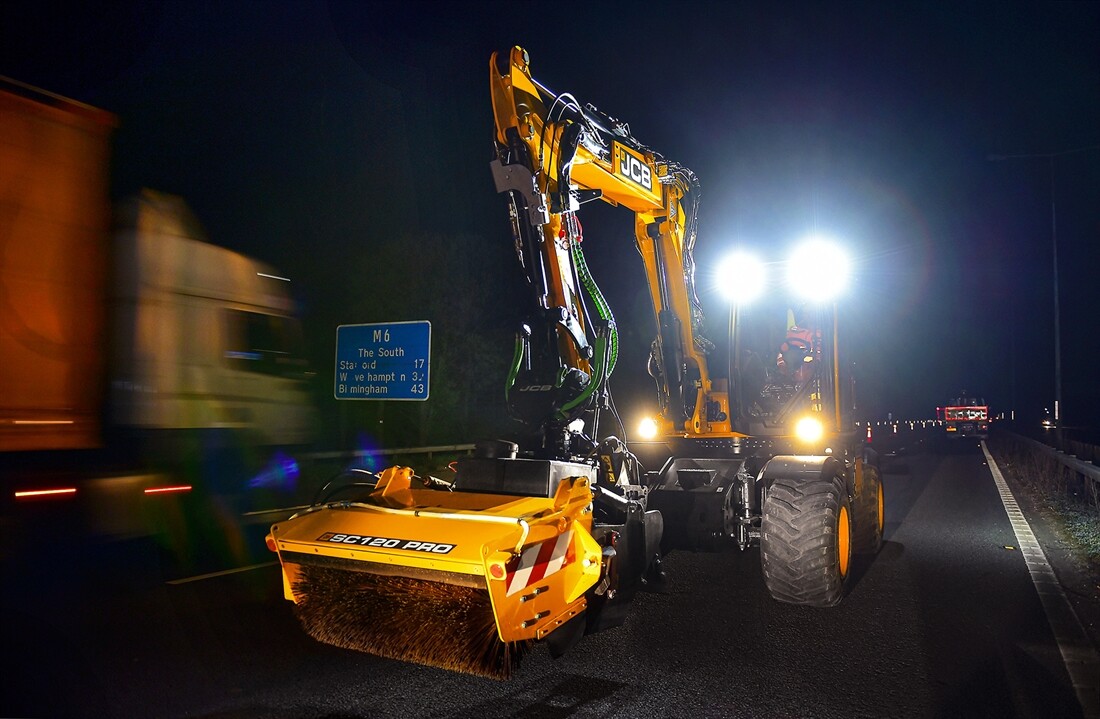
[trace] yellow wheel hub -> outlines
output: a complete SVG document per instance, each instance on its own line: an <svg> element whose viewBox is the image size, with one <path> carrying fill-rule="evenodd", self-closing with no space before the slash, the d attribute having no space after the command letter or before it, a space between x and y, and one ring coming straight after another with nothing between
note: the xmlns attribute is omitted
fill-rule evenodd
<svg viewBox="0 0 1100 719"><path fill-rule="evenodd" d="M847 507L843 506L840 508L837 525L837 547L839 570L841 578L846 577L848 573L851 549L850 523L848 511Z"/></svg>

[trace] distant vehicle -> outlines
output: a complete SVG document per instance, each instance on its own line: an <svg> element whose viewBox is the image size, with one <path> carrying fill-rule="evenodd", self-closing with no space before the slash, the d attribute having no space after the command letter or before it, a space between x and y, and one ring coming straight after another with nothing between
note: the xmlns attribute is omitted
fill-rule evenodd
<svg viewBox="0 0 1100 719"><path fill-rule="evenodd" d="M301 332L286 282L273 267L206 242L198 221L181 198L147 190L111 208L108 189L111 132L117 121L112 114L0 77L0 208L0 468L6 479L5 498L108 496L119 498L208 481L207 467L262 464L276 450L308 443L316 423L308 392ZM126 509L103 512L113 531L128 532L143 513L125 502ZM217 490L231 493L248 482L242 471L231 479L222 471Z"/></svg>
<svg viewBox="0 0 1100 719"><path fill-rule="evenodd" d="M984 438L988 435L989 421L989 409L984 399L980 397L974 396L963 390L959 396L951 398L943 408L942 413L946 437L973 437Z"/></svg>
<svg viewBox="0 0 1100 719"><path fill-rule="evenodd" d="M1040 424L1043 429L1052 429L1056 427L1057 423L1055 419L1049 410L1044 410L1044 414Z"/></svg>

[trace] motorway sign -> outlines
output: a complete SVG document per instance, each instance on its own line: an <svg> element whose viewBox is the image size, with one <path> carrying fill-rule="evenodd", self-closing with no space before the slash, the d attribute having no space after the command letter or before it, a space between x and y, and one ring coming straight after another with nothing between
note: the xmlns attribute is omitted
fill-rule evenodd
<svg viewBox="0 0 1100 719"><path fill-rule="evenodd" d="M423 401L429 397L430 322L426 321L348 325L340 325L337 330L334 398L339 399Z"/></svg>

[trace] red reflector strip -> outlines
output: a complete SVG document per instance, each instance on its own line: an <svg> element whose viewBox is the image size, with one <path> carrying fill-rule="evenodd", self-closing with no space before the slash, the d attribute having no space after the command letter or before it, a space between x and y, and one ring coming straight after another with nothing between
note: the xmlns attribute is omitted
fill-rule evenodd
<svg viewBox="0 0 1100 719"><path fill-rule="evenodd" d="M58 488L60 489L40 490L34 490L18 491L14 492L15 498L20 499L63 496L74 496L77 492L77 488Z"/></svg>
<svg viewBox="0 0 1100 719"><path fill-rule="evenodd" d="M148 495L157 494L188 492L192 490L192 486L188 485L181 485L179 486L174 486L150 488L145 489L144 493Z"/></svg>
<svg viewBox="0 0 1100 719"><path fill-rule="evenodd" d="M510 596L559 571L565 564L568 558L567 553L571 546L571 531L551 540L527 547L518 559L509 563L506 595Z"/></svg>

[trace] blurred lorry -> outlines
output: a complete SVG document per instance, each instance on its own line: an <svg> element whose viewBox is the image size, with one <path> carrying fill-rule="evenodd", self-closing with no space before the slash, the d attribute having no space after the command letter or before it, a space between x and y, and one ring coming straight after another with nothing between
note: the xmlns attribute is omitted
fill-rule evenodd
<svg viewBox="0 0 1100 719"><path fill-rule="evenodd" d="M5 477L5 510L17 499L114 497L124 502L117 510L99 514L114 531L130 531L133 503L152 492L204 488L214 493L240 492L275 449L306 445L316 424L308 392L300 329L286 280L266 264L205 242L202 228L181 198L147 190L112 207L109 198L110 145L116 120L113 114L6 79L0 79L0 471Z"/></svg>

